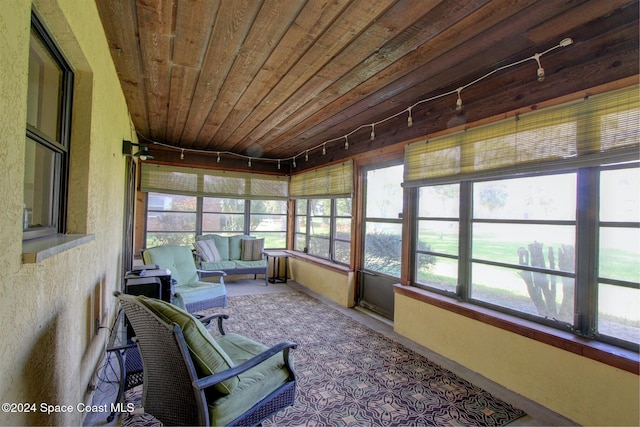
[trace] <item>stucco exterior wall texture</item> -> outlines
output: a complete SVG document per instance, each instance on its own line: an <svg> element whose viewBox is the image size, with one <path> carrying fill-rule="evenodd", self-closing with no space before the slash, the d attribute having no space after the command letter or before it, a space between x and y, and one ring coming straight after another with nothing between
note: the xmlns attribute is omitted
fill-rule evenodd
<svg viewBox="0 0 640 427"><path fill-rule="evenodd" d="M115 300L112 296L120 281L126 158L121 155L122 139L132 139L130 118L94 1L79 0L1 0L0 5L0 42L3 50L0 58L0 263L0 403L35 403L35 411L0 412L0 425L81 425L85 414L77 406L90 403L91 394L88 389L105 349L108 331L95 324L96 315L100 317L100 326L110 326L115 312ZM89 242L34 264L23 264L22 259L22 217L28 62L31 8L38 12L47 28L74 70L75 76L67 225L69 233L92 234L96 237ZM50 414L43 413L44 405L69 405L73 410L64 413L58 408Z"/></svg>

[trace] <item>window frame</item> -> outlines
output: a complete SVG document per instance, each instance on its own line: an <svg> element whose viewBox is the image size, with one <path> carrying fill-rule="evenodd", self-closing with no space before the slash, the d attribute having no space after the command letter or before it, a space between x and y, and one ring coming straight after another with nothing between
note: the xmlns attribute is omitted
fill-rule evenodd
<svg viewBox="0 0 640 427"><path fill-rule="evenodd" d="M350 216L342 215L338 215L337 199L350 199L353 204L353 198L341 196L331 197L320 197L305 198L295 199L294 218L295 229L293 231L294 251L304 253L309 256L330 261L337 264L349 266L351 261L352 255L350 250L349 258L349 262L344 262L336 258L336 242L348 243L351 244L351 239L348 241L337 236L337 225L338 219L344 219L348 218L351 222L351 229L350 238L353 234L353 212ZM309 253L309 246L311 238L326 240L329 244L329 256L325 257L315 254ZM312 218L325 218L329 219L329 236L313 234L310 231ZM310 206L312 200L326 200L330 201L330 215L314 215ZM305 228L304 232L298 231L297 227L299 218L305 217ZM304 236L304 246L301 251L297 246L298 238ZM305 203L305 214L298 214L298 208L300 203Z"/></svg>
<svg viewBox="0 0 640 427"><path fill-rule="evenodd" d="M146 249L148 244L149 224L149 214L154 212L163 213L190 213L195 215L195 229L192 231L176 231L166 230L161 233L182 233L184 234L193 233L195 242L195 236L205 234L236 235L240 234L247 235L257 235L261 233L267 233L270 231L260 232L251 232L251 211L250 206L252 201L262 201L273 200L279 202L283 201L278 199L237 199L244 201L243 213L235 212L230 214L242 217L243 230L233 231L203 231L203 215L208 214L221 214L222 212L209 211L204 209L204 198L231 199L227 197L199 196L188 194L164 193L155 191L153 192L145 192L145 208L143 245ZM165 196L170 196L191 197L195 198L196 204L195 210L183 211L173 209L165 210L149 209L149 197L154 195ZM275 250L285 248L265 247L265 249ZM256 215L265 215L260 213L255 214ZM283 232L287 234L288 230ZM285 216L288 214L281 214Z"/></svg>
<svg viewBox="0 0 640 427"><path fill-rule="evenodd" d="M599 217L599 180L600 172L605 170L631 168L640 168L640 161L634 158L631 162L620 164L605 164L572 168L564 168L561 162L556 169L550 168L543 172L522 174L512 173L498 173L477 178L458 177L448 181L440 180L431 184L421 185L414 188L417 202L413 214L413 225L417 231L419 221L424 218L419 216L419 206L418 193L420 188L440 185L444 183L460 183L459 259L458 282L455 294L417 282L416 258L422 251L418 251L418 232L412 237L413 259L414 265L411 271L411 286L437 293L462 302L486 308L557 329L571 332L576 335L610 344L637 352L640 346L636 343L615 337L600 334L597 329L598 307L598 283L604 283L640 289L640 283L624 282L614 279L602 279L593 265L598 265L599 259L598 234L602 224L608 225L615 222L600 222ZM534 267L525 268L526 270L561 276L570 276L574 278L574 311L572 324L532 315L472 298L471 293L471 269L474 262L510 268L515 266L502 263L476 259L472 257L473 224L489 222L494 223L505 223L505 221L473 218L473 184L484 181L555 175L566 173L576 173L576 221L559 220L555 221L535 220L530 222L539 224L566 223L575 222L575 270L573 274L559 271ZM627 227L640 228L640 222L628 222L621 222Z"/></svg>
<svg viewBox="0 0 640 427"><path fill-rule="evenodd" d="M34 142L37 146L42 147L52 153L55 157L53 169L54 176L49 188L52 193L52 203L49 214L52 219L52 225L30 229L23 227L23 241L60 234L65 234L67 229L66 219L67 213L67 202L69 183L69 166L74 74L72 69L48 31L36 13L32 10L31 17L31 30L30 41L34 34L44 46L55 63L59 68L61 74L60 81L58 106L60 110L58 120L57 141L53 140L38 129L26 123L26 133L25 138ZM23 220L23 224L27 222L27 214L25 210Z"/></svg>

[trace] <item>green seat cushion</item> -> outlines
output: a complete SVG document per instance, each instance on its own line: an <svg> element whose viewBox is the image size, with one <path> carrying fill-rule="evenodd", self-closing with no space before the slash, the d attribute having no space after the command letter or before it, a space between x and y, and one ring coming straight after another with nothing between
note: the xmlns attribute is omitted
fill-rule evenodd
<svg viewBox="0 0 640 427"><path fill-rule="evenodd" d="M257 366L239 375L239 384L231 394L213 399L208 399L211 425L227 425L252 407L259 401L288 381L289 374L284 364L282 351ZM245 361L268 349L267 347L246 337L231 333L215 339L236 365Z"/></svg>
<svg viewBox="0 0 640 427"><path fill-rule="evenodd" d="M182 330L185 340L200 376L206 376L224 371L234 366L234 362L223 349L209 333L201 322L185 311L173 305L161 300L141 296L137 299L146 307L161 319L169 324L177 324ZM240 381L238 377L233 377L215 385L215 389L222 394L233 393Z"/></svg>
<svg viewBox="0 0 640 427"><path fill-rule="evenodd" d="M224 296L226 293L226 289L224 285L218 282L195 281L185 285L174 287L174 292L180 295L182 301L185 305Z"/></svg>
<svg viewBox="0 0 640 427"><path fill-rule="evenodd" d="M235 268L237 264L233 261L226 260L228 261L208 262L201 262L201 269L206 270L231 270Z"/></svg>
<svg viewBox="0 0 640 427"><path fill-rule="evenodd" d="M243 268L265 268L266 266L266 260L259 260L255 261L235 261L236 268L242 269Z"/></svg>

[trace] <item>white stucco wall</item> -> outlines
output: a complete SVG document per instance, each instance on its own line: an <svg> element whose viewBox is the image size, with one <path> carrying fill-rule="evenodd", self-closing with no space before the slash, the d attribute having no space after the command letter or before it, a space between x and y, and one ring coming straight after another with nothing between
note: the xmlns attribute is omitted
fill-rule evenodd
<svg viewBox="0 0 640 427"><path fill-rule="evenodd" d="M112 292L119 285L121 264L125 169L125 158L121 155L122 139L131 139L130 121L125 101L110 55L95 3L83 0L1 0L0 5L0 42L3 48L0 58L0 174L0 316L3 326L0 330L0 401L74 406L89 401L88 385L104 352L107 334L105 329L96 330L95 317L100 315L103 326L108 326L115 310ZM22 263L22 217L28 57L31 7L39 12L45 25L74 69L75 74L67 232L96 235L93 240L36 264ZM80 425L85 414L79 412L43 414L39 407L35 413L0 413L0 425Z"/></svg>

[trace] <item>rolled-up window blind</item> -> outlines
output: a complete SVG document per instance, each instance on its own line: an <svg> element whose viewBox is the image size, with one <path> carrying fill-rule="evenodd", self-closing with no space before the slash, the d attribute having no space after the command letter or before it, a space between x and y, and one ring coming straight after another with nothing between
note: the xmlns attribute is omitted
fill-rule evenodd
<svg viewBox="0 0 640 427"><path fill-rule="evenodd" d="M288 196L288 177L262 174L172 166L142 163L141 168L141 191L212 197L229 198L286 200Z"/></svg>
<svg viewBox="0 0 640 427"><path fill-rule="evenodd" d="M294 175L291 178L289 186L289 196L292 198L335 197L351 197L353 189L353 161L347 161L342 163L324 167Z"/></svg>
<svg viewBox="0 0 640 427"><path fill-rule="evenodd" d="M640 145L640 109L638 85L631 87L540 110L465 131L407 145L405 151L404 186L416 186L435 181L443 177L481 175L490 171L514 171L523 172L537 169L543 164L564 160L573 165L591 164L596 157L615 159L618 152L624 155Z"/></svg>

